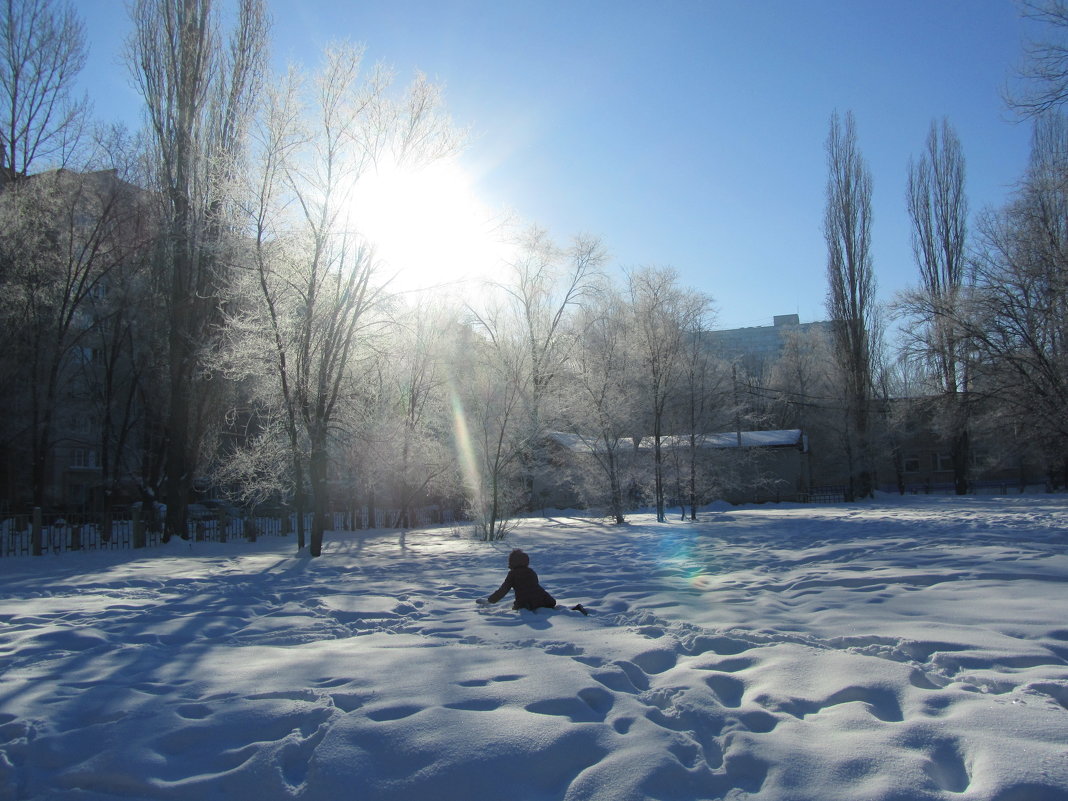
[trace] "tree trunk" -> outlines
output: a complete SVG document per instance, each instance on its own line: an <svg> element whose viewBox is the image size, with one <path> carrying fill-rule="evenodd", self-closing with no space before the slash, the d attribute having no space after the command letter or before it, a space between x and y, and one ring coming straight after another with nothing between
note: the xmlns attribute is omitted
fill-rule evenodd
<svg viewBox="0 0 1068 801"><path fill-rule="evenodd" d="M610 499L611 511L614 516L616 525L620 525L624 523L622 490L619 479L618 469L613 451L609 451L608 458L608 465L610 485Z"/></svg>
<svg viewBox="0 0 1068 801"><path fill-rule="evenodd" d="M970 440L968 431L965 429L958 432L953 441L951 448L951 453L954 475L955 495L966 495L969 491Z"/></svg>
<svg viewBox="0 0 1068 801"><path fill-rule="evenodd" d="M310 554L314 557L320 556L326 527L329 504L328 489L328 458L325 441L315 441L312 446L309 467L312 501L312 529L310 543Z"/></svg>
<svg viewBox="0 0 1068 801"><path fill-rule="evenodd" d="M696 437L691 436L690 470L689 485L690 507L690 517L691 521L696 521L697 484L696 479L697 472L696 441Z"/></svg>
<svg viewBox="0 0 1068 801"><path fill-rule="evenodd" d="M297 536L297 550L302 550L306 544L306 535L305 514L307 506L307 494L305 490L304 473L299 456L294 455L294 495L295 517Z"/></svg>
<svg viewBox="0 0 1068 801"><path fill-rule="evenodd" d="M663 478L662 454L660 432L660 421L658 416L654 423L654 478L656 513L658 522L666 522Z"/></svg>
<svg viewBox="0 0 1068 801"><path fill-rule="evenodd" d="M189 427L190 408L186 385L189 378L187 366L189 357L184 341L185 333L172 327L171 346L171 374L166 442L164 487L167 506L163 543L169 542L174 535L188 540L187 521L187 505L192 483L192 466L188 460L190 434ZM171 323L175 327L181 323Z"/></svg>

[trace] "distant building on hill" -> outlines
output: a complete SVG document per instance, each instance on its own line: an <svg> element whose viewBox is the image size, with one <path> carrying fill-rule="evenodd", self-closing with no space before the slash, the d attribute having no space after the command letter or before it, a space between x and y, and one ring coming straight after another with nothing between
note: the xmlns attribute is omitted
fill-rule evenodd
<svg viewBox="0 0 1068 801"><path fill-rule="evenodd" d="M795 333L823 332L829 337L832 332L832 323L828 321L801 323L797 314L775 315L772 325L708 331L703 334L710 351L724 359L738 362L751 372L758 372L773 363L782 355L788 336Z"/></svg>

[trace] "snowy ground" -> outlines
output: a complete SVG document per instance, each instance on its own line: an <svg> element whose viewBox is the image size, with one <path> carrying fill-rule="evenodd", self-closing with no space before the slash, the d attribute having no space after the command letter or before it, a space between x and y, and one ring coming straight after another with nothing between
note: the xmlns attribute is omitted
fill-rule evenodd
<svg viewBox="0 0 1068 801"><path fill-rule="evenodd" d="M710 512L697 524L637 517L623 529L565 517L527 523L502 545L479 544L451 531L332 534L320 560L297 555L291 538L229 544L177 543L149 552L92 553L0 560L0 799L441 799L446 800L657 799L1065 801L1068 787L1068 497L1027 496L1012 498L909 498L840 506L764 506ZM562 601L586 603L595 614L512 612L507 601L484 611L473 603L500 583L509 547L526 548L545 586Z"/></svg>

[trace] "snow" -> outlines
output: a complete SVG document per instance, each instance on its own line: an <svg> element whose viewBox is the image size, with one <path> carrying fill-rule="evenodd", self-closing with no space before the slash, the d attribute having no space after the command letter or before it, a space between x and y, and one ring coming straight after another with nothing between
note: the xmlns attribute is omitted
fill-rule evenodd
<svg viewBox="0 0 1068 801"><path fill-rule="evenodd" d="M258 543L173 543L151 551L98 552L0 560L0 799L453 799L523 799L842 801L1065 801L1068 790L1068 497L1049 495L994 498L907 497L829 506L715 506L697 524L636 516L623 528L567 515L526 521L503 543L487 545L451 529L330 534L321 559L296 554L292 538L261 538ZM591 607L589 618L566 610L515 613L507 601L484 610L473 603L500 584L511 547L526 549L546 588L563 602Z"/></svg>

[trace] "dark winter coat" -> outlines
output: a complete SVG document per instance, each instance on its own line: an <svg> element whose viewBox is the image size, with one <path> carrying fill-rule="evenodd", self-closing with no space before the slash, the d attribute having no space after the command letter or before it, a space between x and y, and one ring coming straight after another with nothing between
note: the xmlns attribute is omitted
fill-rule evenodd
<svg viewBox="0 0 1068 801"><path fill-rule="evenodd" d="M489 603L497 603L510 591L514 590L515 594L513 609L522 609L535 610L539 608L556 608L556 601L545 589L540 586L537 574L534 570L524 564L519 566L510 566L510 570L501 586L492 594L488 598Z"/></svg>

